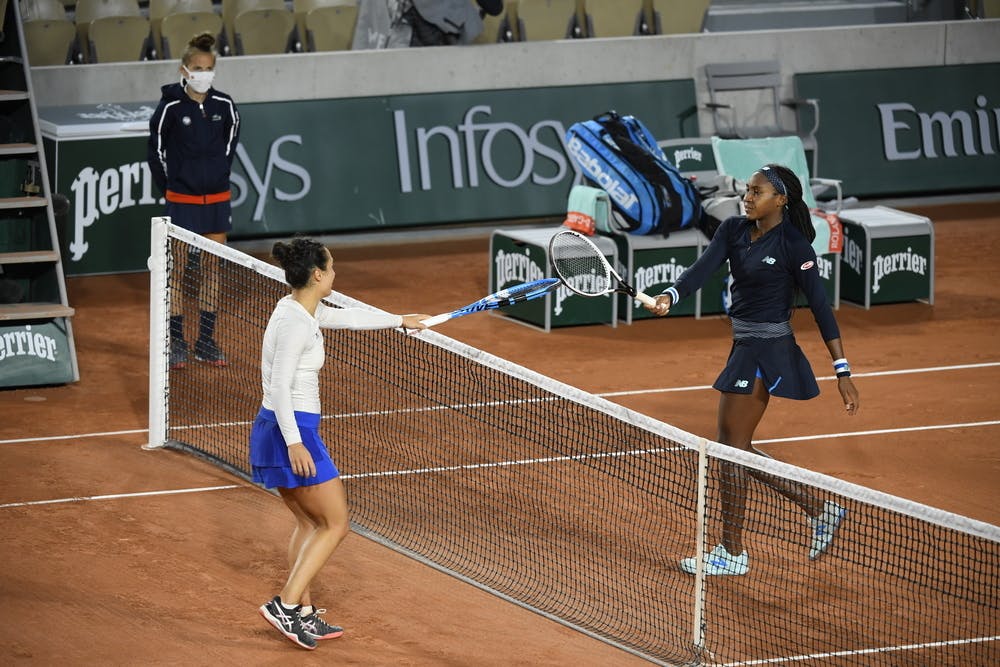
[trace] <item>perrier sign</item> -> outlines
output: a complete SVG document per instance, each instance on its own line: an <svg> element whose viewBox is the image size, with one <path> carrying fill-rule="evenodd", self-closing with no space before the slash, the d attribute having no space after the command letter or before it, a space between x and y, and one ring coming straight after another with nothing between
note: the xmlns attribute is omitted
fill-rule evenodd
<svg viewBox="0 0 1000 667"><path fill-rule="evenodd" d="M76 380L73 362L64 318L52 319L0 326L0 387L16 387L68 383Z"/></svg>
<svg viewBox="0 0 1000 667"><path fill-rule="evenodd" d="M491 278L490 291L494 292L521 283L552 277L548 266L547 247L548 238L560 227L549 229L527 230L498 230L492 235L490 252L491 262L490 272ZM614 297L610 295L594 297L582 297L561 284L558 289L545 297L529 301L504 309L504 314L547 329L561 326L615 322Z"/></svg>
<svg viewBox="0 0 1000 667"><path fill-rule="evenodd" d="M924 300L933 302L933 238L930 223L897 225L897 229L880 226L871 221L866 224L844 220L845 243L841 257L841 299L865 305Z"/></svg>

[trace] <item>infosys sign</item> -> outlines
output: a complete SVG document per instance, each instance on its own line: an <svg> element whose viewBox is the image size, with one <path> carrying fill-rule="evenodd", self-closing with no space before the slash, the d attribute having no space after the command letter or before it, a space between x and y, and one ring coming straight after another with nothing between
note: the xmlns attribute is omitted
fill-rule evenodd
<svg viewBox="0 0 1000 667"><path fill-rule="evenodd" d="M819 176L843 179L844 193L858 196L963 192L1000 189L1000 63L957 66L801 74L794 76L797 96L818 99L823 117L817 136L819 148Z"/></svg>
<svg viewBox="0 0 1000 667"><path fill-rule="evenodd" d="M570 124L611 109L624 109L646 120L659 139L698 134L697 124L688 112L696 103L693 80L613 84L241 104L242 133L231 175L233 228L230 239L401 227L484 220L536 218L565 214L568 189L581 175L563 140ZM146 136L135 131L123 132L113 124L136 124L151 113L151 104L135 110L116 105L46 109L46 151L54 189L70 197L70 210L59 231L69 275L143 270L148 256L149 219L164 212L164 202L146 165ZM86 125L90 120L104 128L71 137L62 129Z"/></svg>

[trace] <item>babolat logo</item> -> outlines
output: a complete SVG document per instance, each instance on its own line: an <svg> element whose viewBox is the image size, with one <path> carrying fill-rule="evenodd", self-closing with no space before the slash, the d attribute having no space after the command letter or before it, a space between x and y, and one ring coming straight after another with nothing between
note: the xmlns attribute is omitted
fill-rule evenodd
<svg viewBox="0 0 1000 667"><path fill-rule="evenodd" d="M33 332L31 325L25 325L22 330L4 331L0 336L0 362L14 357L33 357L44 360L56 362L57 344L56 339L41 333Z"/></svg>
<svg viewBox="0 0 1000 667"><path fill-rule="evenodd" d="M681 274L687 267L676 263L675 258L671 258L669 263L664 263L637 268L633 275L633 283L637 291L646 293L659 292L675 283Z"/></svg>
<svg viewBox="0 0 1000 667"><path fill-rule="evenodd" d="M621 182L603 170L601 166L601 159L587 151L585 146L578 137L572 136L567 145L568 150L590 177L594 181L609 194L610 198L616 202L621 209L628 210L637 205L638 199L636 195L630 192L622 186Z"/></svg>
<svg viewBox="0 0 1000 667"><path fill-rule="evenodd" d="M872 293L878 293L881 279L898 272L911 272L923 276L927 274L928 258L913 252L910 247L904 252L893 253L888 255L878 255L873 260L873 276Z"/></svg>

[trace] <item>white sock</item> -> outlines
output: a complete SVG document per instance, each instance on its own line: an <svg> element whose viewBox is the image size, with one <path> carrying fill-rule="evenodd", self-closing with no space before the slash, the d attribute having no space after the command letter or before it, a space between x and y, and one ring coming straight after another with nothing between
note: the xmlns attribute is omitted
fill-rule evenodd
<svg viewBox="0 0 1000 667"><path fill-rule="evenodd" d="M294 610L295 608L299 606L300 605L290 605L286 603L283 601L281 601L281 605L285 610L290 611Z"/></svg>
<svg viewBox="0 0 1000 667"><path fill-rule="evenodd" d="M304 605L301 609L301 616L307 616L313 613L314 609L312 605Z"/></svg>

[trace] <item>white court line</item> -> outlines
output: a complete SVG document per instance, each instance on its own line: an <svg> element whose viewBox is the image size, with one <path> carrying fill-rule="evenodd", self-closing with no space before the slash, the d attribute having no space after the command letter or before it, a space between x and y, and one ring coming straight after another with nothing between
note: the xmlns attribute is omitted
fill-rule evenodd
<svg viewBox="0 0 1000 667"><path fill-rule="evenodd" d="M821 659L833 657L838 657L906 651L991 642L1000 640L1000 635L983 637L903 645L854 650L847 650L783 657L749 660L726 663L717 667L730 667L772 664Z"/></svg>
<svg viewBox="0 0 1000 667"><path fill-rule="evenodd" d="M15 439L0 440L0 445L33 442L53 441L100 437L107 437L123 435L142 434L147 434L149 429L133 429L128 430L105 432L98 432L83 434L64 435L58 436L35 437Z"/></svg>
<svg viewBox="0 0 1000 667"><path fill-rule="evenodd" d="M1000 425L1000 420L961 423L908 427L904 427L888 429L877 429L865 431L846 432L781 438L754 440L754 444L759 444L802 441L874 435L892 434L919 431L940 430L954 428L969 428Z"/></svg>
<svg viewBox="0 0 1000 667"><path fill-rule="evenodd" d="M54 441L142 434L148 433L148 428L127 430L56 436L50 436L0 440L0 445L36 442L50 442ZM932 367L863 373L854 373L853 377L871 377L983 368L1000 366L1000 362L984 362L986 363ZM711 385L697 385L693 386L598 393L594 395L604 398L645 394L690 391L712 389ZM329 416L323 418L346 418L399 412L403 413L441 410L451 406L431 406L427 408L412 408L396 411L377 411L369 413L353 413ZM910 430L926 430L994 425L993 421L951 425L914 427ZM183 429L240 426L247 426L249 422L236 422L177 427ZM812 440L822 438L841 437L837 434L822 435L787 438L779 441ZM889 430L849 433L843 436L902 432L908 429L889 429ZM467 404L462 407L486 407L504 404L501 402ZM818 381L835 380L836 376L817 377ZM539 402L550 399L528 399L528 402ZM759 442L778 442L778 439Z"/></svg>
<svg viewBox="0 0 1000 667"><path fill-rule="evenodd" d="M220 486L180 489L103 495L72 497L58 499L10 503L0 504L0 509L6 508L76 502L154 496L193 493L241 488L241 485L224 485Z"/></svg>
<svg viewBox="0 0 1000 667"><path fill-rule="evenodd" d="M380 471L376 472L348 474L342 475L342 479L361 479L377 477L386 477L484 469L530 465L542 463L549 463L592 460L633 456L652 455L686 450L682 445L677 447L622 451L558 456L495 462L432 467L406 470Z"/></svg>
<svg viewBox="0 0 1000 667"><path fill-rule="evenodd" d="M866 373L858 373L852 372L852 377L875 377L907 374L937 372L992 367L1000 366L1000 362L983 362L985 363L932 367L885 371L877 371ZM626 396L659 393L679 392L711 389L713 385L696 385L693 386L625 391L599 393L595 395L605 398L619 396ZM818 381L836 380L836 376L823 376L817 377Z"/></svg>
<svg viewBox="0 0 1000 667"><path fill-rule="evenodd" d="M725 667L740 665L762 665L856 655L887 653L945 646L998 641L1000 637L982 637L976 638L848 651L841 651L726 663ZM456 466L438 467L422 469L378 472L344 475L344 479L435 473L462 470L575 460L584 458L644 454L653 454L660 450L582 455ZM0 504L0 509L38 505L201 492L241 488L242 484L220 486L65 498L59 499ZM955 428L966 428L999 425L1000 420L991 421L885 429L771 439L755 441L760 444L907 432ZM1000 366L1000 362L865 373L855 373L855 377L872 377ZM0 441L0 444L64 440L108 436L146 434L146 428L121 431ZM605 393L597 395L605 397L712 389L710 384L697 386ZM833 380L834 376L816 378L820 380Z"/></svg>

